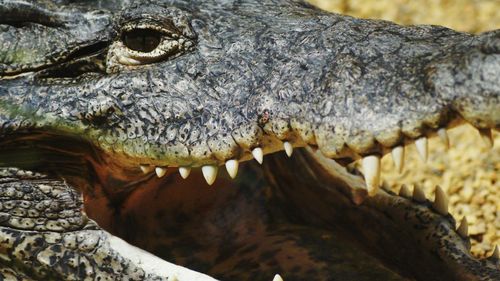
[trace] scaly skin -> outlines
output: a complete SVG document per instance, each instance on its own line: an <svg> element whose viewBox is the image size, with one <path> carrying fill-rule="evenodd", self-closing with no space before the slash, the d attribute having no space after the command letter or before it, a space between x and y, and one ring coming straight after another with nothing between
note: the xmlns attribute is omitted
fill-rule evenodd
<svg viewBox="0 0 500 281"><path fill-rule="evenodd" d="M37 224L26 206L24 212L2 205L0 211L6 213L0 229L2 273L37 278L72 279L127 276L134 278L166 278L175 275L181 280L193 280L191 271L178 267L166 272L156 271L119 251L113 237L101 227L158 256L226 280L270 280L274 273L283 273L285 280L408 280L495 280L500 278L498 259L478 261L469 254L467 238L439 203L431 204L417 195L410 199L381 191L373 177L367 176L370 197L359 176L350 175L326 156L344 164L363 157L372 163L391 149L416 140L420 143L439 130L467 121L487 135L500 127L500 30L473 36L440 27L422 26L403 27L385 21L363 20L319 11L299 1L284 0L204 1L96 1L71 3L67 1L0 1L0 160L2 189L23 190L5 195L6 202L24 196L23 192L54 192L71 187L82 194L86 212L98 223L65 224L64 213L45 214L47 219L58 219L56 226L49 220ZM185 183L170 171L161 179L155 179L150 170L155 167L203 168L205 177L229 160L248 161L257 147L267 154L283 149L283 141L298 147L310 146L321 151L300 150L286 162L278 156L269 156L263 171L246 164L235 182L219 178L216 191L203 189L201 174L195 171ZM69 233L103 241L91 250L71 247L52 237ZM67 206L79 219L87 216L79 211L81 197L71 195ZM10 244L13 231L20 241L38 240L42 249ZM83 257L89 262L77 269L60 252ZM29 227L12 221L14 217L24 218ZM38 172L37 177L24 177L25 171ZM100 262L106 252L114 261ZM29 201L44 200L26 195ZM197 275L202 281L210 277Z"/></svg>
<svg viewBox="0 0 500 281"><path fill-rule="evenodd" d="M128 277L134 280L162 280L157 276L148 276L128 260L124 259L106 244L106 234L101 230L81 212L81 200L76 200L79 196L76 191L63 183L48 179L42 175L25 172L14 169L3 169L1 182L2 212L1 246L3 253L1 265L3 270L10 266L27 273L23 278L43 279L47 278L54 279L64 275L66 279L81 280L87 276L106 276L110 271L115 278L122 279ZM79 264L83 265L84 270L77 271ZM5 271L0 274L5 278Z"/></svg>

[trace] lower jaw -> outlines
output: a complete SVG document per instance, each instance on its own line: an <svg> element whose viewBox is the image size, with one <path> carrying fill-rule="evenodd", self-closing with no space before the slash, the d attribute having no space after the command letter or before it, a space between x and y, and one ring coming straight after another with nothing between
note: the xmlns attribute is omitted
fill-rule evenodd
<svg viewBox="0 0 500 281"><path fill-rule="evenodd" d="M207 188L202 175L196 172L186 181L181 180L177 174L171 174L162 179L149 179L137 188L120 194L109 192L114 183L106 182L105 186L98 186L103 178L108 178L110 171L98 176L92 187L92 195L79 183L74 183L86 192L86 211L103 226L132 242L168 260L196 268L201 271L229 277L234 271L232 266L239 258L221 261L217 260L219 248L231 253L245 250L249 241L254 241L254 245L265 245L270 238L289 239L296 245L305 237L324 240L332 239L340 242L327 244L332 247L342 244L352 246L359 253L352 261L366 260L370 265L386 267L388 271L407 276L419 276L409 264L401 263L401 260L419 264L420 268L430 268L429 273L438 270L440 263L428 258L432 262L423 261L417 257L427 257L414 244L424 233L412 232L410 228L404 231L406 237L402 238L400 230L406 225L383 220L386 212L383 207L390 208L392 203L399 201L377 196L366 200L362 206L357 206L366 196L361 178L347 174L336 177L326 167L326 174L321 176L316 173L317 169L307 164L289 160L277 155L266 157L264 173L260 168L247 167L249 171L240 174L235 182L227 178L219 178L216 188ZM443 221L454 230L454 222L437 216L436 221ZM413 249L410 257L401 255L401 248ZM294 263L284 262L283 267L291 271ZM228 232L232 232L234 243L228 243ZM321 250L311 243L312 250L321 254ZM329 162L333 160L317 159L313 163ZM295 248L290 246L287 250L304 250L304 247ZM114 182L120 185L124 182Z"/></svg>
<svg viewBox="0 0 500 281"><path fill-rule="evenodd" d="M288 275L295 270L297 276L310 277L315 273L320 281L336 270L334 264L329 270L323 270L320 264L342 258L346 266L363 265L364 270L358 272L359 276L374 276L370 271L382 272L388 276L399 276L433 280L432 274L454 278L454 263L448 264L441 257L429 254L433 246L439 254L438 244L435 240L422 245L422 237L431 233L437 224L444 224L454 236L452 240L468 259L474 260L465 248L467 244L455 233L455 221L450 217L437 214L430 208L430 203L418 204L410 199L399 198L382 191L377 196L365 200L362 206L358 206L366 197L363 180L357 176L350 175L332 161L311 153L297 152L292 161L277 154L266 158L264 169L250 165L243 168L236 181L220 177L214 187L207 188L201 173L193 173L188 180L181 180L178 175L171 174L162 179L150 179L149 183L131 192L118 207L110 208L107 200L99 200L99 196L87 197L86 206L87 213L98 221L100 225L132 243L165 259L227 280L253 278L266 271L266 263L276 263ZM433 224L427 224L423 230L404 219L404 210L412 207L420 208ZM282 260L277 257L294 252L294 260ZM241 263L251 263L247 268ZM325 260L325 250L329 254Z"/></svg>
<svg viewBox="0 0 500 281"><path fill-rule="evenodd" d="M451 144L448 150L438 138L429 138L429 161L425 163L419 159L418 154L411 145L406 152L407 164L405 170L401 173L395 172L390 156L382 159L382 169L383 179L388 189L397 193L403 183L410 187L416 185L420 186L428 198L433 198L436 185L440 186L449 195L450 213L459 221L466 217L470 225L469 230L471 237L471 252L477 257L484 258L490 256L496 245L500 245L500 227L498 223L499 213L500 183L497 179L500 172L498 164L500 160L500 134L494 133L495 144L492 149L482 141L476 129L468 124L449 131L449 135Z"/></svg>

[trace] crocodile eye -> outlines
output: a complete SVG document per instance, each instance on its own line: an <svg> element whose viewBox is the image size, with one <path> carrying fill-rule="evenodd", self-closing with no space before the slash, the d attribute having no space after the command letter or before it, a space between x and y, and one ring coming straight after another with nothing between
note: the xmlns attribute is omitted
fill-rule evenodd
<svg viewBox="0 0 500 281"><path fill-rule="evenodd" d="M124 32L122 35L122 40L126 47L134 51L147 53L151 52L158 47L161 41L163 34L159 31L148 29L135 29L130 31Z"/></svg>
<svg viewBox="0 0 500 281"><path fill-rule="evenodd" d="M162 61L178 56L191 49L194 44L192 39L186 36L171 23L157 23L149 21L143 22L134 22L126 24L120 29L120 35L117 39L110 47L108 52L107 67L107 72L114 72L124 67L145 65Z"/></svg>

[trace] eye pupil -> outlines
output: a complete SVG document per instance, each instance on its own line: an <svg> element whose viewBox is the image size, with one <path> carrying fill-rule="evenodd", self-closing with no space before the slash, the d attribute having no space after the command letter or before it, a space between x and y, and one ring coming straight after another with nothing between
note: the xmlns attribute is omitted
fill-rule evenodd
<svg viewBox="0 0 500 281"><path fill-rule="evenodd" d="M153 51L160 43L162 35L161 33L155 30L147 29L135 29L130 31L124 32L122 36L122 40L127 47L132 50L140 52L145 52L145 53Z"/></svg>

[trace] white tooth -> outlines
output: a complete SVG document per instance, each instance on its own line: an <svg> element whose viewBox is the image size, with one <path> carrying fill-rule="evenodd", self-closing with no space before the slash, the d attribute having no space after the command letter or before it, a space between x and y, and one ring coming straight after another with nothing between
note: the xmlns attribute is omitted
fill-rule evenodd
<svg viewBox="0 0 500 281"><path fill-rule="evenodd" d="M166 173L167 172L167 168L165 167L156 167L155 170L156 174L158 178L162 178Z"/></svg>
<svg viewBox="0 0 500 281"><path fill-rule="evenodd" d="M384 180L380 186L384 191L388 192L392 192L392 190L388 183L386 183L388 182Z"/></svg>
<svg viewBox="0 0 500 281"><path fill-rule="evenodd" d="M418 202L422 203L426 201L426 197L422 189L417 185L414 186L413 195L413 199Z"/></svg>
<svg viewBox="0 0 500 281"><path fill-rule="evenodd" d="M486 144L487 148L492 148L494 144L494 139L493 141L492 133L490 129L478 129L478 131L481 137L485 144Z"/></svg>
<svg viewBox="0 0 500 281"><path fill-rule="evenodd" d="M401 188L399 192L399 196L406 198L411 198L412 196L412 195L409 189L406 185L403 184L401 187Z"/></svg>
<svg viewBox="0 0 500 281"><path fill-rule="evenodd" d="M391 153L392 155L393 161L395 165L396 169L399 173L401 173L404 167L404 147L402 146L398 146L393 148Z"/></svg>
<svg viewBox="0 0 500 281"><path fill-rule="evenodd" d="M499 260L500 258L500 251L498 245L496 245L490 257L492 259Z"/></svg>
<svg viewBox="0 0 500 281"><path fill-rule="evenodd" d="M433 205L434 210L438 212L440 214L444 216L448 214L448 197L445 192L444 192L440 186L437 186L435 192L435 199Z"/></svg>
<svg viewBox="0 0 500 281"><path fill-rule="evenodd" d="M421 137L415 141L415 144L419 155L423 162L427 162L428 154L428 142L427 137Z"/></svg>
<svg viewBox="0 0 500 281"><path fill-rule="evenodd" d="M273 279L273 281L283 281L282 277L278 274L276 274Z"/></svg>
<svg viewBox="0 0 500 281"><path fill-rule="evenodd" d="M218 166L214 165L206 165L202 167L202 172L205 179L208 185L212 185L216 179L218 170Z"/></svg>
<svg viewBox="0 0 500 281"><path fill-rule="evenodd" d="M377 155L370 155L363 158L362 162L363 166L363 170L368 192L371 197L376 194L379 188L380 182L380 157Z"/></svg>
<svg viewBox="0 0 500 281"><path fill-rule="evenodd" d="M142 164L140 166L141 171L145 174L147 174L152 171L152 167L150 165L146 165Z"/></svg>
<svg viewBox="0 0 500 281"><path fill-rule="evenodd" d="M450 145L449 139L446 128L440 128L437 132L438 135L442 141L446 148L447 149L449 149Z"/></svg>
<svg viewBox="0 0 500 281"><path fill-rule="evenodd" d="M230 177L234 179L237 176L239 163L238 160L232 159L231 160L227 160L225 164L226 168L227 171Z"/></svg>
<svg viewBox="0 0 500 281"><path fill-rule="evenodd" d="M457 233L464 239L468 237L468 223L466 217L464 216L460 223L459 227L457 229Z"/></svg>
<svg viewBox="0 0 500 281"><path fill-rule="evenodd" d="M256 161L260 164L264 163L263 162L263 152L261 148L259 147L252 149L252 154Z"/></svg>
<svg viewBox="0 0 500 281"><path fill-rule="evenodd" d="M292 144L288 142L285 142L283 143L285 151L288 157L291 157L293 152L293 148Z"/></svg>
<svg viewBox="0 0 500 281"><path fill-rule="evenodd" d="M191 171L191 167L179 167L179 172L182 178L185 179L189 176Z"/></svg>
<svg viewBox="0 0 500 281"><path fill-rule="evenodd" d="M170 276L170 278L169 276L167 280L170 281L178 281L177 275L175 274L173 275Z"/></svg>

